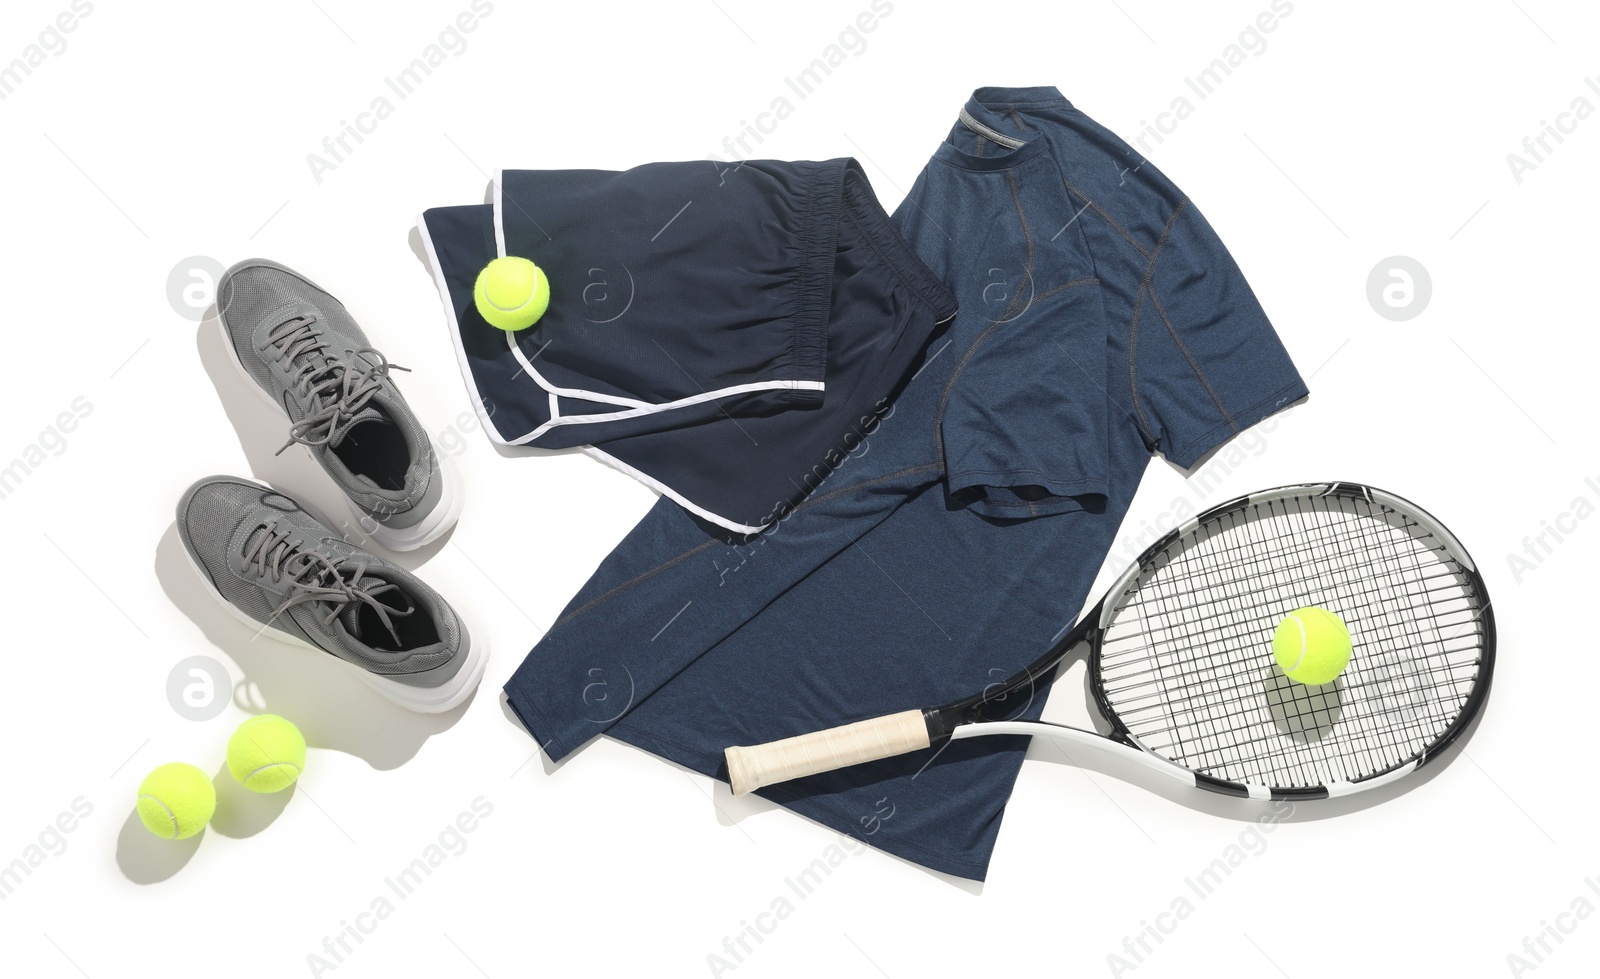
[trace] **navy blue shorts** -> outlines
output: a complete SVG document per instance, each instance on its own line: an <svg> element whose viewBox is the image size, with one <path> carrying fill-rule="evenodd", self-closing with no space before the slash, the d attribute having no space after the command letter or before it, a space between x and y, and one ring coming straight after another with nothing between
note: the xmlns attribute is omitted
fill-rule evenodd
<svg viewBox="0 0 1600 979"><path fill-rule="evenodd" d="M435 267L464 375L488 430L502 443L552 448L580 446L722 528L753 534L813 488L859 443L939 323L955 313L955 300L893 227L854 160L822 162L658 163L623 171L503 171L496 180L496 204L428 210L419 224ZM534 328L510 334L485 324L472 303L472 285L484 263L506 254L531 258L551 282L551 306Z"/></svg>
<svg viewBox="0 0 1600 979"><path fill-rule="evenodd" d="M1021 669L1077 615L1154 453L1186 468L1251 425L1305 396L1307 389L1237 265L1197 208L1165 175L1051 89L980 89L893 216L909 242L960 300L961 310L860 452L765 534L753 539L707 540L704 527L662 500L608 557L505 686L510 704L553 760L602 732L714 777L726 778L722 750L963 697ZM946 743L922 752L768 787L761 794L827 826L925 866L964 877L983 879L1026 747L1023 738L990 737ZM1037 697L1023 716L1037 717L1044 701Z"/></svg>

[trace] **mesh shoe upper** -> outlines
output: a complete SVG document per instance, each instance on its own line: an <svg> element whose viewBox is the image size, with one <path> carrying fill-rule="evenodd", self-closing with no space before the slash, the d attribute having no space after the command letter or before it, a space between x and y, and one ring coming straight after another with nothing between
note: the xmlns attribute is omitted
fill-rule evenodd
<svg viewBox="0 0 1600 979"><path fill-rule="evenodd" d="M376 351L340 301L295 271L261 258L235 264L224 276L218 288L218 309L235 354L248 375L286 412L291 421L291 440L305 443L329 475L353 501L385 523L405 524L408 513L427 510L439 493L439 478L430 440L387 373L394 368Z"/></svg>
<svg viewBox="0 0 1600 979"><path fill-rule="evenodd" d="M255 620L370 671L408 685L429 686L446 681L459 669L465 632L452 608L433 590L402 567L345 542L290 499L268 487L232 477L208 477L189 488L178 505L177 529L185 549L222 598Z"/></svg>

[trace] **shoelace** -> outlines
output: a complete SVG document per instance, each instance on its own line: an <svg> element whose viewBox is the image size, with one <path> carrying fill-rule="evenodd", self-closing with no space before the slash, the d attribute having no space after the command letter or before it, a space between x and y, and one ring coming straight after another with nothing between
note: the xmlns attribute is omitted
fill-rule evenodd
<svg viewBox="0 0 1600 979"><path fill-rule="evenodd" d="M328 346L315 316L295 315L278 324L267 336L280 360L290 364L300 362L293 381L300 395L309 399L314 409L291 427L289 440L275 454L280 454L297 442L313 446L329 444L347 429L380 388L391 370L410 371L406 368L388 362L381 352L369 347L345 351L362 369L353 370L327 356Z"/></svg>
<svg viewBox="0 0 1600 979"><path fill-rule="evenodd" d="M403 645L391 619L409 616L417 610L413 604L401 610L378 601L378 596L399 591L398 586L388 582L372 587L360 586L368 565L364 561L349 566L343 558L334 559L296 543L272 521L258 526L255 544L247 549L241 571L248 571L253 562L258 575L271 578L274 583L287 579L293 588L290 597L272 612L273 619L294 606L311 602L324 603L329 606L321 624L329 627L346 607L359 601L373 609L399 648Z"/></svg>

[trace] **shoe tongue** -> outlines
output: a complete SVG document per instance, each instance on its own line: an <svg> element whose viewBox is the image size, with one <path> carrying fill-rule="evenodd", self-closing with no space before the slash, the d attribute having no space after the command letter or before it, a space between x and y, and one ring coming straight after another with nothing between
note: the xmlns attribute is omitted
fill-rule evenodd
<svg viewBox="0 0 1600 979"><path fill-rule="evenodd" d="M362 634L360 622L360 615L363 604L358 602L346 606L337 618L345 630L353 637L370 645Z"/></svg>
<svg viewBox="0 0 1600 979"><path fill-rule="evenodd" d="M362 612L370 608L365 601L356 600L349 603L338 615L338 620L350 636L371 647L389 649L395 647L394 639L373 612L368 616L372 629L365 629ZM373 595L374 599L391 610L391 622L397 621L401 613L405 613L405 597L398 588L390 588ZM371 593L390 584L387 580L371 575L365 575L356 582L355 587ZM396 600L402 603L398 608L395 604Z"/></svg>
<svg viewBox="0 0 1600 979"><path fill-rule="evenodd" d="M328 442L329 448L337 448L344 442L355 428L363 424L374 423L385 425L391 425L395 424L381 411L369 403L348 422L340 425Z"/></svg>

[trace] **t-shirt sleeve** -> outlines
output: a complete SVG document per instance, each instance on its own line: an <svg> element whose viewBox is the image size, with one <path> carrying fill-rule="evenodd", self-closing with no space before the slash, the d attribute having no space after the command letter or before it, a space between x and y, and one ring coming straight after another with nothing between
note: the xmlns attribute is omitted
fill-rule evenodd
<svg viewBox="0 0 1600 979"><path fill-rule="evenodd" d="M1096 281L1088 280L1056 287L1022 314L993 323L970 350L949 385L939 423L950 501L993 518L1024 518L1103 506L1107 491L1107 402L1104 384L1106 353L1104 312Z"/></svg>
<svg viewBox="0 0 1600 979"><path fill-rule="evenodd" d="M1207 221L1192 204L1185 204L1172 222L1139 290L1129 337L1129 381L1138 421L1147 439L1172 462L1188 470L1213 449L1250 426L1308 395L1306 386L1240 269Z"/></svg>

